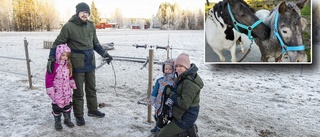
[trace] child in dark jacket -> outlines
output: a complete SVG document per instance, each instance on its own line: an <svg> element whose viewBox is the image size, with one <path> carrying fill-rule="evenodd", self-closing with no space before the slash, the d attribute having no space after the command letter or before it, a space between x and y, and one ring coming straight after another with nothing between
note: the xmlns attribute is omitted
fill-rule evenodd
<svg viewBox="0 0 320 137"><path fill-rule="evenodd" d="M162 98L163 92L165 86L168 85L174 86L175 76L174 66L174 62L173 59L169 59L163 62L162 70L164 75L156 80L153 90L148 101L148 102L154 106L154 117L157 122L158 115L159 116L160 116L162 109L162 105L161 107L162 102ZM156 126L152 129L151 128L151 132L154 133L158 130L161 129Z"/></svg>
<svg viewBox="0 0 320 137"><path fill-rule="evenodd" d="M55 123L55 129L58 130L62 130L61 119L61 114L63 114L64 118L64 123L69 127L73 127L74 125L71 121L70 112L71 114L72 104L72 89L76 89L76 85L74 80L72 76L72 66L70 60L70 49L66 44L62 44L57 46L56 51L56 60L54 64L53 73L46 73L46 91L47 95L51 98L52 102L52 109L53 109L52 113L54 117Z"/></svg>

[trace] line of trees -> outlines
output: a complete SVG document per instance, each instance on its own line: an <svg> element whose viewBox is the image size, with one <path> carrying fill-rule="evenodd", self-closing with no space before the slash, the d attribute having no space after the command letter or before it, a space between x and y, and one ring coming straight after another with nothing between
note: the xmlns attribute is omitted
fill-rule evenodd
<svg viewBox="0 0 320 137"><path fill-rule="evenodd" d="M29 31L44 30L48 30L52 29L55 25L59 24L59 15L54 8L52 2L44 0L0 0L1 5L0 6L0 31Z"/></svg>
<svg viewBox="0 0 320 137"><path fill-rule="evenodd" d="M0 31L40 31L44 30L49 31L55 28L59 28L64 22L60 22L59 12L55 9L53 1L43 0L0 0ZM157 14L153 18L149 19L144 19L143 22L139 21L139 22L151 27L163 29L182 30L200 30L204 28L204 13L201 9L197 10L199 11L181 10L177 3L173 4L167 2L160 4ZM109 20L118 24L119 28L128 26L128 24L132 23L132 20L123 18L122 13L120 9L116 9ZM92 0L91 7L91 14L90 19L94 21L97 25L101 19L99 15L98 10Z"/></svg>
<svg viewBox="0 0 320 137"><path fill-rule="evenodd" d="M152 25L157 26L158 26L162 29L184 30L200 30L204 28L204 13L205 12L200 9L197 11L193 12L187 9L183 10L175 3L176 4L171 4L167 2L160 4L156 17L153 22L154 24Z"/></svg>
<svg viewBox="0 0 320 137"><path fill-rule="evenodd" d="M117 23L119 28L128 28L129 25L130 27L130 23L137 23L137 24L149 26L153 28L158 28L168 30L166 29L175 30L199 30L204 29L204 13L205 12L200 9L199 9L195 11L191 11L187 9L182 10L176 3L174 4L170 4L169 2L165 2L160 4L156 15L155 15L150 19L134 18L136 19L125 18L123 17L121 9L117 8L116 8L114 12L111 13L111 17L108 21L113 23Z"/></svg>

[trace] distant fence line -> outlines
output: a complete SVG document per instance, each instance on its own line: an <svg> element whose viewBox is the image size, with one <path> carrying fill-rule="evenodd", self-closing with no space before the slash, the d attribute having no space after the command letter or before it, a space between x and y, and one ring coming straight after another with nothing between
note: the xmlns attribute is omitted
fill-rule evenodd
<svg viewBox="0 0 320 137"><path fill-rule="evenodd" d="M0 56L0 58L12 59L15 60L26 60L23 58L18 58L12 57Z"/></svg>

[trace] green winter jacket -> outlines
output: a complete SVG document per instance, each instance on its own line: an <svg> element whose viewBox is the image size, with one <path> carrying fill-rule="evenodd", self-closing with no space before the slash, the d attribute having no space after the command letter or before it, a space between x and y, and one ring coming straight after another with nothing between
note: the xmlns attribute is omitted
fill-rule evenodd
<svg viewBox="0 0 320 137"><path fill-rule="evenodd" d="M200 92L204 85L203 81L197 73L198 68L197 68L195 64L191 64L191 67L185 72L180 75L177 80L177 86L175 90L175 94L171 95L171 97L170 97L174 102L172 110L173 116L176 120L180 122L185 122L181 119L187 119L187 121L192 121L190 124L196 120L199 111L200 93Z"/></svg>
<svg viewBox="0 0 320 137"><path fill-rule="evenodd" d="M73 15L69 20L62 28L60 34L59 34L54 42L50 52L50 56L48 57L54 57L55 51L55 49L57 45L67 43L68 47L70 47L71 51L71 60L73 67L74 72L88 72L95 69L95 58L93 50L94 50L99 54L100 54L102 57L105 52L101 46L98 40L96 33L95 27L93 22L91 21L82 22L78 16L77 15Z"/></svg>

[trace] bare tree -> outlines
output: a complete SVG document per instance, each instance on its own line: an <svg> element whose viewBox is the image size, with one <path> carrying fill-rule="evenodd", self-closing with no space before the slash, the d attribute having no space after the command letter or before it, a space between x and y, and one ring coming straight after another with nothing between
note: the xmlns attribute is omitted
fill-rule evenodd
<svg viewBox="0 0 320 137"><path fill-rule="evenodd" d="M123 28L124 26L124 20L121 9L117 8L116 8L114 12L112 13L111 18L111 22L116 23L118 24L118 28Z"/></svg>
<svg viewBox="0 0 320 137"><path fill-rule="evenodd" d="M172 17L173 21L172 19L173 29L177 30L179 26L181 19L181 10L179 6L177 6L179 5L175 3L172 7L173 9Z"/></svg>
<svg viewBox="0 0 320 137"><path fill-rule="evenodd" d="M42 29L47 29L45 30L50 31L55 28L60 24L59 18L56 9L52 6L51 5L53 4L52 1L44 1L40 3L39 8L40 11L38 12L43 16L40 18L41 22L40 25Z"/></svg>
<svg viewBox="0 0 320 137"><path fill-rule="evenodd" d="M9 31L13 29L13 24L12 26L13 19L12 21L13 17L12 2L12 0L0 0L1 5L0 6L0 31Z"/></svg>
<svg viewBox="0 0 320 137"><path fill-rule="evenodd" d="M197 29L201 30L204 29L204 14L203 10L199 9L198 12L197 17L196 15L197 20L196 18L197 24Z"/></svg>
<svg viewBox="0 0 320 137"><path fill-rule="evenodd" d="M161 3L160 5L156 16L159 20L160 28L163 29L193 29L191 30L199 29L203 29L203 23L204 21L203 12L201 13L199 12L199 13L188 10L181 10L178 5L176 3L172 5L173 4L167 3ZM154 21L156 21L155 18ZM201 9L198 10L200 11Z"/></svg>
<svg viewBox="0 0 320 137"><path fill-rule="evenodd" d="M156 16L157 16L160 22L160 27L163 29L165 26L166 25L168 24L168 17L166 16L170 14L167 14L167 7L171 4L166 2L161 4L160 5L158 11Z"/></svg>
<svg viewBox="0 0 320 137"><path fill-rule="evenodd" d="M16 26L16 30L21 31L31 31L35 30L35 25L33 21L33 20L35 16L35 4L33 0L18 0L17 3L16 2L13 10L15 15L14 16L14 21Z"/></svg>

